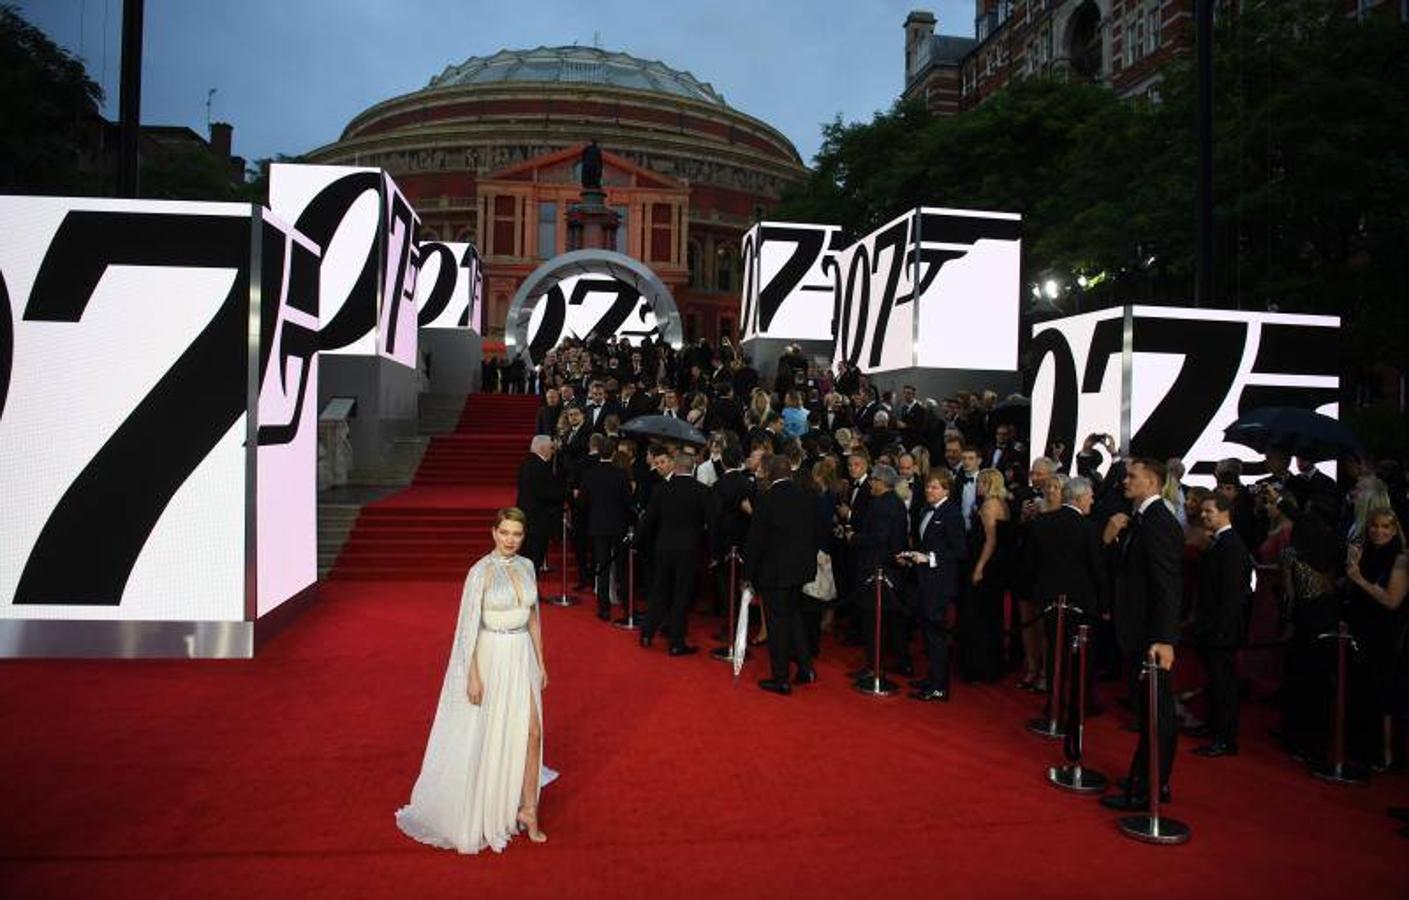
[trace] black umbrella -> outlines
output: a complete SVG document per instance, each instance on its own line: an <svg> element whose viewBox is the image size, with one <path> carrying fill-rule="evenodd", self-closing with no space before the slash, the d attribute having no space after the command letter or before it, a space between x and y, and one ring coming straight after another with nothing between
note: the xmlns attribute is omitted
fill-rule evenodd
<svg viewBox="0 0 1409 900"><path fill-rule="evenodd" d="M631 419L621 427L622 432L636 436L693 444L702 446L708 443L706 436L683 419L670 417L663 415L648 415Z"/></svg>
<svg viewBox="0 0 1409 900"><path fill-rule="evenodd" d="M1343 422L1308 409L1292 407L1265 407L1252 410L1241 416L1224 430L1224 439L1265 454L1271 448L1282 449L1316 461L1361 454L1361 446L1357 438Z"/></svg>

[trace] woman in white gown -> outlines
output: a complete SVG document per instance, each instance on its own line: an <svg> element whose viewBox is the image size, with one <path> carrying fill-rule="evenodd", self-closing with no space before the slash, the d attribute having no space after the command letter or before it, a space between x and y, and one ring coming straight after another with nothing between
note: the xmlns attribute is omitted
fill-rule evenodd
<svg viewBox="0 0 1409 900"><path fill-rule="evenodd" d="M473 854L487 846L500 852L517 830L525 830L533 842L547 841L537 822L542 757L541 692L548 682L543 654L535 572L532 563L516 553L523 540L526 518L518 508L499 510L493 532L496 549L472 566L464 585L454 640L423 762L409 804L396 813L397 824L409 837L439 847Z"/></svg>

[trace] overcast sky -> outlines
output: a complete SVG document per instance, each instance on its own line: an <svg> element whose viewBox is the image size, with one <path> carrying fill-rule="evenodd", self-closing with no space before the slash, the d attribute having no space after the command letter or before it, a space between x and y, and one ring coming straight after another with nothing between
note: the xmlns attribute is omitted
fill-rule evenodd
<svg viewBox="0 0 1409 900"><path fill-rule="evenodd" d="M780 128L808 162L820 144L820 126L840 114L845 121L862 120L891 105L903 86L903 22L910 8L934 11L942 33L973 35L973 0L576 0L146 0L142 116L145 124L185 125L205 133L207 89L216 87L211 116L234 124L235 152L251 160L280 153L299 154L335 140L351 117L376 102L421 88L446 66L500 50L599 41L601 47L661 61L710 83L732 106ZM117 119L122 0L19 0L20 12L62 46L82 58L107 95L106 114Z"/></svg>

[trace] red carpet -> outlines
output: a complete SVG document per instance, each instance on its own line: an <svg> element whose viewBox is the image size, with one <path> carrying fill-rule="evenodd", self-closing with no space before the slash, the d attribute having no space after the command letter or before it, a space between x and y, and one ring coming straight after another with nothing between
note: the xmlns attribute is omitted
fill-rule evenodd
<svg viewBox="0 0 1409 900"><path fill-rule="evenodd" d="M1383 807L1409 801L1409 780L1401 773L1356 790L1323 786L1269 746L1267 710L1249 709L1242 756L1211 761L1180 754L1169 813L1193 825L1194 841L1181 848L1154 848L1123 839L1095 800L1062 795L1042 780L1058 749L1021 729L1038 703L1010 687L958 687L948 706L855 694L841 677L857 652L828 646L819 665L821 683L781 699L755 689L762 661L750 662L737 686L724 665L702 656L674 660L595 620L589 604L544 610L550 684L545 694L546 758L563 776L543 794L542 821L552 840L542 847L515 840L505 854L462 858L402 838L391 820L416 774L447 655L459 593L455 582L348 580L325 584L323 599L251 662L0 662L0 803L0 897L406 897L452 896L637 897L1010 897L1409 897L1409 857ZM1120 771L1134 742L1112 712L1091 722L1089 764L1104 772ZM436 508L434 487L409 490L392 508ZM696 616L696 641L705 645L715 622Z"/></svg>

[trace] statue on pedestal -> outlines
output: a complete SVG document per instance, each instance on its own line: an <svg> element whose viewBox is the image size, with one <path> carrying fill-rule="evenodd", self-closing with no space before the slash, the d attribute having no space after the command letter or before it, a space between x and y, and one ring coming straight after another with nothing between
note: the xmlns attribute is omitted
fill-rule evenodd
<svg viewBox="0 0 1409 900"><path fill-rule="evenodd" d="M601 151L595 139L583 150L581 157L581 184L584 189L601 189L602 159Z"/></svg>

